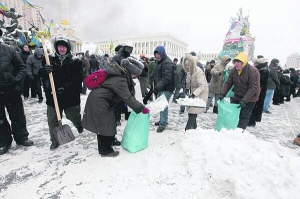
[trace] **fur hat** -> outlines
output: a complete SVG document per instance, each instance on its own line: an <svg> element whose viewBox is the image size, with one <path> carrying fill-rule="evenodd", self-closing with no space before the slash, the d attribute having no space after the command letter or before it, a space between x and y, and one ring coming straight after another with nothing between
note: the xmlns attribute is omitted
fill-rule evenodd
<svg viewBox="0 0 300 199"><path fill-rule="evenodd" d="M127 58L122 60L121 62L121 66L122 66L127 69L130 73L135 75L138 76L141 74L144 67L143 63L142 63L139 61L131 57L129 57Z"/></svg>
<svg viewBox="0 0 300 199"><path fill-rule="evenodd" d="M259 64L263 64L267 62L267 59L263 58L259 58L258 60L257 58L257 63Z"/></svg>

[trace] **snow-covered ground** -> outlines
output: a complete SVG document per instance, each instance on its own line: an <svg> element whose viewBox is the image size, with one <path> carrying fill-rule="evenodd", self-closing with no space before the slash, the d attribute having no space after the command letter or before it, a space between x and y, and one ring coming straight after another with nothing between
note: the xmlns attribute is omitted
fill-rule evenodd
<svg viewBox="0 0 300 199"><path fill-rule="evenodd" d="M299 110L300 98L295 98L283 105L270 107L271 114L263 114L263 121L254 128L250 126L243 134L240 129L218 132L213 130L217 115L212 113L211 109L206 113L198 115L198 130L183 131L187 121L187 113L179 115L179 104L170 103L169 110L169 123L164 133L157 133L154 124L159 119L158 115L151 115L150 126L149 146L145 150L132 154L119 147L120 155L115 158L102 158L98 153L97 148L96 135L85 130L82 134L78 134L75 127L71 125L69 121L64 119L62 123L69 123L76 137L74 142L64 145L53 151L48 150L50 145L45 103L38 104L36 99L28 99L24 104L30 138L35 142L35 146L29 147L18 146L14 143L7 154L0 156L0 197L9 199L18 198L126 198L194 198L217 199L222 198L251 199L261 199L265 198L272 199L298 199L300 190L300 147L295 146L292 141L299 131L300 109ZM118 129L118 138L121 139L126 122L123 118L122 124ZM83 111L87 95L82 96L82 111Z"/></svg>

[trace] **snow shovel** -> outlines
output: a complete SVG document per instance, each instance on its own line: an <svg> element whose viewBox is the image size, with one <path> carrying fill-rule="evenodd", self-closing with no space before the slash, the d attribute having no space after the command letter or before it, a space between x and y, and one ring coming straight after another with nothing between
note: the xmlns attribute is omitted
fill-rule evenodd
<svg viewBox="0 0 300 199"><path fill-rule="evenodd" d="M59 109L59 107L56 94L55 86L52 73L53 72L49 73L49 77L51 86L54 103L57 117L58 121L58 126L53 128L53 133L55 137L58 144L61 145L68 143L76 139L75 138L75 137L71 130L70 126L66 124L64 125L62 125L62 121ZM41 37L44 53L46 64L50 65L49 56L48 58L47 48L45 44L45 40L43 34Z"/></svg>

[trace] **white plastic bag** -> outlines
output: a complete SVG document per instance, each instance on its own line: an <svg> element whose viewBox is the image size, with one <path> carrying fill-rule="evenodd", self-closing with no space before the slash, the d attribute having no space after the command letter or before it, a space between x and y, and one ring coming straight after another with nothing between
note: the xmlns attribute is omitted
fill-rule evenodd
<svg viewBox="0 0 300 199"><path fill-rule="evenodd" d="M168 105L169 104L167 99L165 95L166 94L163 94L154 101L146 105L146 107L150 109L152 115L153 114L157 114L164 110Z"/></svg>

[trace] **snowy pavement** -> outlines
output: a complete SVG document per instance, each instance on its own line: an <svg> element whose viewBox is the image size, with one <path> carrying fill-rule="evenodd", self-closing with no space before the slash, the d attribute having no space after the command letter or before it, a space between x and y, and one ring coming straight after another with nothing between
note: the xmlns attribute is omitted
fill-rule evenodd
<svg viewBox="0 0 300 199"><path fill-rule="evenodd" d="M69 123L76 138L74 142L64 145L53 151L49 150L50 142L46 114L46 103L38 104L36 99L28 99L24 104L30 138L35 142L35 146L29 147L18 146L14 143L7 154L0 156L0 198L127 198L206 198L210 199L225 198L294 198L298 198L300 187L300 147L295 146L292 141L299 131L300 107L300 98L295 98L283 105L270 107L271 114L263 114L263 121L255 127L250 127L242 134L240 129L217 132L213 130L217 115L212 113L212 108L206 113L197 116L198 130L183 131L187 121L187 113L179 115L179 104L170 103L169 112L169 124L163 133L157 133L154 124L158 119L159 115L152 115L150 121L150 127L149 146L145 150L132 154L119 147L115 148L121 152L117 158L102 158L98 153L97 148L96 135L85 130L82 134L78 134L75 127L65 118L62 123ZM122 118L122 124L118 129L118 138L120 139L127 122ZM83 111L87 95L82 96L82 111Z"/></svg>

